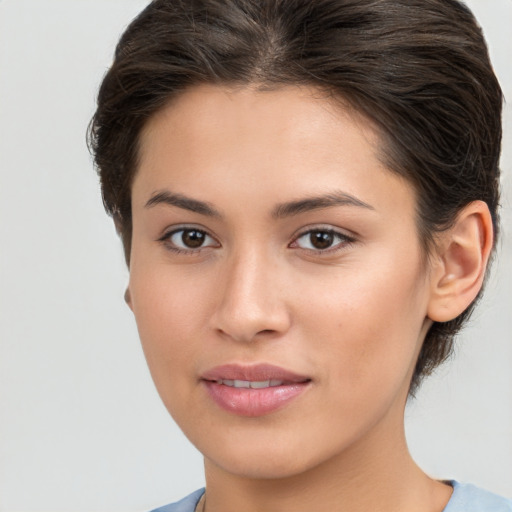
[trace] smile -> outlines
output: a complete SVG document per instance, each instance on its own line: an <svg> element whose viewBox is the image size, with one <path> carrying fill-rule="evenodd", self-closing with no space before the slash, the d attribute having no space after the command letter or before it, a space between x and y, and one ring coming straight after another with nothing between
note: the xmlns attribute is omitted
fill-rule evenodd
<svg viewBox="0 0 512 512"><path fill-rule="evenodd" d="M219 379L215 383L227 386L237 388L265 389L271 387L281 386L285 384L285 381L281 380L275 380L255 381L239 380Z"/></svg>
<svg viewBox="0 0 512 512"><path fill-rule="evenodd" d="M295 373L273 365L263 364L246 366L242 365L231 364L215 367L202 374L200 379L210 399L223 410L239 416L256 417L267 415L287 406L310 388L312 381L309 377Z"/></svg>

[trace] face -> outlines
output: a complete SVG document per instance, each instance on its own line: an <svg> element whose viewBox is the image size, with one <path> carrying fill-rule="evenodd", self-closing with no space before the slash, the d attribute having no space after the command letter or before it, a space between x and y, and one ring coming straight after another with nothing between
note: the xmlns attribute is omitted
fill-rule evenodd
<svg viewBox="0 0 512 512"><path fill-rule="evenodd" d="M403 409L415 360L428 327L429 284L416 228L415 197L410 186L379 163L377 136L370 122L324 97L319 90L291 87L262 92L247 88L237 90L204 85L189 90L153 117L142 134L140 165L132 189L133 229L130 276L130 306L134 312L150 371L163 402L183 431L205 456L207 463L236 475L271 478L295 475L323 464L384 450L402 430Z"/></svg>

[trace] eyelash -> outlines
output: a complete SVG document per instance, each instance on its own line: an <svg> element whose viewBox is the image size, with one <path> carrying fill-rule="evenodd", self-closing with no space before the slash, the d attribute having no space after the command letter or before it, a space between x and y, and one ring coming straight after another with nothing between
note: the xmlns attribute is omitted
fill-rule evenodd
<svg viewBox="0 0 512 512"><path fill-rule="evenodd" d="M326 228L319 227L315 228L311 228L299 234L290 245L290 247L296 246L297 242L302 238L307 236L311 237L312 234L317 233L326 234L331 236L338 240L338 242L325 249L315 249L303 248L303 250L316 255L330 254L335 253L344 249L355 242L355 238L347 235L341 232L331 228Z"/></svg>
<svg viewBox="0 0 512 512"><path fill-rule="evenodd" d="M311 228L298 234L288 246L292 248L298 247L298 241L302 238L315 233L327 234L338 240L338 242L325 249L305 248L301 249L311 254L318 255L331 254L342 250L355 242L355 238L349 236L331 228L326 228L318 227L316 228ZM206 246L202 245L196 248L190 248L186 249L178 247L171 241L172 237L182 232L182 238L184 233L189 232L194 232L199 234L214 241L218 244L216 240L204 230L193 227L180 227L166 233L156 241L163 243L166 249L176 254L193 256L198 254L209 247L215 247L214 243Z"/></svg>
<svg viewBox="0 0 512 512"><path fill-rule="evenodd" d="M195 248L189 248L187 249L178 247L171 241L173 236L177 234L182 233L182 238L184 233L189 232L194 232L202 235L206 238L210 238L210 239L215 241L215 239L204 230L198 228L192 227L180 227L166 233L161 237L157 240L164 245L166 249L176 254L191 255L196 255L203 250L213 245L202 246Z"/></svg>

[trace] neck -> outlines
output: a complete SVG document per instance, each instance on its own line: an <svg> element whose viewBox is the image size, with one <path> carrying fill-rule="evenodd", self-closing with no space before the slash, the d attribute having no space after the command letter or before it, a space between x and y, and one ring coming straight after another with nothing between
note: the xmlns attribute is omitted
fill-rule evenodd
<svg viewBox="0 0 512 512"><path fill-rule="evenodd" d="M366 436L341 454L301 473L277 479L256 479L229 473L208 460L205 461L207 491L205 512L254 512L264 510L268 512L308 512L312 511L361 512L371 510L377 512L441 512L450 498L452 488L430 478L418 468L409 454L402 421L393 423L391 414L389 420L378 425Z"/></svg>

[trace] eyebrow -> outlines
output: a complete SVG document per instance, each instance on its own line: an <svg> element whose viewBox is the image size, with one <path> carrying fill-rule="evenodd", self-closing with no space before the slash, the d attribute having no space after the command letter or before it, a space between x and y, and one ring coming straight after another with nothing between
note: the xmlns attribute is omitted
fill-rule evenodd
<svg viewBox="0 0 512 512"><path fill-rule="evenodd" d="M145 207L150 208L162 204L174 206L210 217L221 217L220 213L209 203L190 198L181 194L173 193L165 190L154 194L146 203Z"/></svg>
<svg viewBox="0 0 512 512"><path fill-rule="evenodd" d="M351 206L371 210L375 210L372 206L351 195L341 191L337 191L325 195L317 196L281 204L276 206L272 213L272 218L280 219L314 210L340 206Z"/></svg>
<svg viewBox="0 0 512 512"><path fill-rule="evenodd" d="M301 214L309 211L339 206L351 206L371 210L375 210L372 206L351 195L341 191L337 191L331 193L279 204L272 211L271 216L275 219L281 219ZM173 206L194 212L205 216L221 218L223 216L210 203L194 199L178 193L175 193L165 190L156 193L147 201L145 207L150 208L161 204Z"/></svg>

